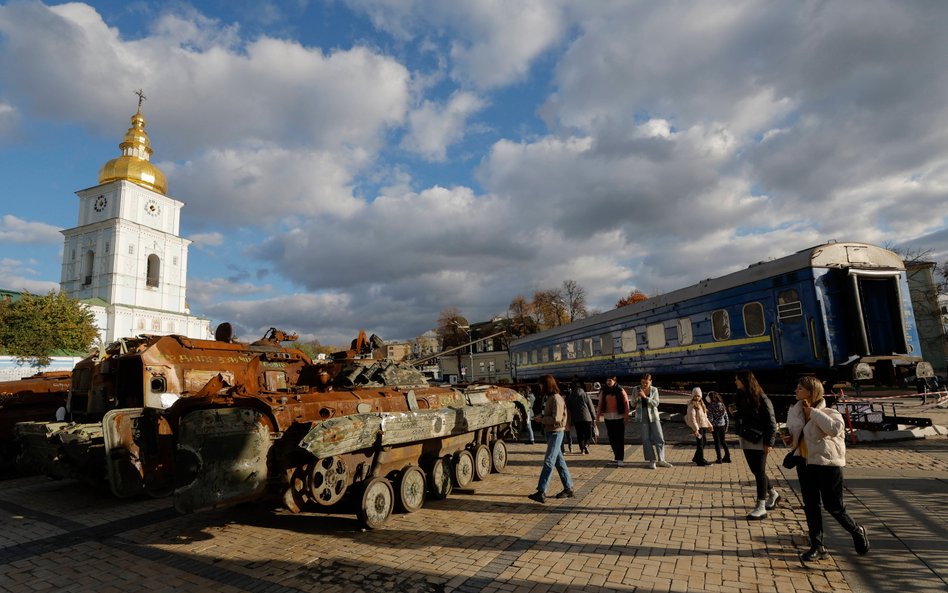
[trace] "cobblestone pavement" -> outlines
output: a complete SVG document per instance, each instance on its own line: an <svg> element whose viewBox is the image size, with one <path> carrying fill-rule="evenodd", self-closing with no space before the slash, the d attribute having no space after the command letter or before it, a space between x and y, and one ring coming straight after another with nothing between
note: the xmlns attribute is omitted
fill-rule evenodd
<svg viewBox="0 0 948 593"><path fill-rule="evenodd" d="M608 445L594 445L592 454L566 457L576 483L576 498L535 503L525 497L534 490L543 454L542 445L511 444L509 469L441 501L430 501L418 513L393 515L384 529L362 532L352 514L289 513L259 504L180 517L165 499L116 500L81 483L32 477L0 481L0 592L69 591L121 592L136 591L373 592L377 591L440 592L694 591L777 592L946 591L948 574L948 518L944 512L948 475L948 439L852 447L846 474L849 510L856 520L869 526L873 549L867 557L855 556L848 536L827 516L829 559L803 566L797 556L807 543L795 478L778 465L782 452L772 456L770 470L784 498L763 522L744 519L754 497L753 479L738 450L733 463L699 467L689 463L693 450L682 425L667 421L668 455L675 468L650 470L641 463L641 447L629 443L626 468L607 467ZM550 495L560 490L554 474Z"/></svg>

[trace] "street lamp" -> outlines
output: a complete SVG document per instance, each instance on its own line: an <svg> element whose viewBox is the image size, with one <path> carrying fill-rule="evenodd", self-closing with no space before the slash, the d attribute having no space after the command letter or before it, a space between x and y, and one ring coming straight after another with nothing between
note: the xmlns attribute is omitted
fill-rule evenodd
<svg viewBox="0 0 948 593"><path fill-rule="evenodd" d="M460 325L457 320L452 320L450 323L467 334L469 344L470 370L470 376L468 380L469 382L473 383L474 379L474 368L472 336L469 325Z"/></svg>

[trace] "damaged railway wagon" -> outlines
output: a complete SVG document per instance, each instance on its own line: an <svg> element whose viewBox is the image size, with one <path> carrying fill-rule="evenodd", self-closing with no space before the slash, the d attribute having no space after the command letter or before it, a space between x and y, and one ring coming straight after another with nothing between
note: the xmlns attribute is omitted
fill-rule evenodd
<svg viewBox="0 0 948 593"><path fill-rule="evenodd" d="M119 496L143 487L153 493L173 492L175 507L183 513L269 498L279 499L291 511L332 507L343 500L354 501L359 519L368 528L381 527L396 506L409 513L421 508L427 496L445 498L454 486L463 487L507 466L506 439L515 438L525 422L527 401L515 391L498 386L473 386L463 390L429 385L421 373L409 365L385 360L351 358L307 367L287 390L274 390L254 381L255 373L248 373L248 382L232 386L218 384L219 390L204 389L198 396L179 399L169 409L114 410L105 415L104 426L110 482Z"/></svg>
<svg viewBox="0 0 948 593"><path fill-rule="evenodd" d="M249 344L232 340L228 324L221 324L215 340L192 339L177 335L146 335L121 340L110 345L101 356L95 355L80 361L73 370L68 389L66 422L21 422L16 425L17 440L21 446L21 462L54 478L76 478L100 484L106 477L105 451L102 430L102 418L113 410L165 409L178 400L203 394L206 390L252 382L276 393L296 383L301 370L312 363L307 355L299 350L282 346L282 341L296 338L272 328L263 339Z"/></svg>

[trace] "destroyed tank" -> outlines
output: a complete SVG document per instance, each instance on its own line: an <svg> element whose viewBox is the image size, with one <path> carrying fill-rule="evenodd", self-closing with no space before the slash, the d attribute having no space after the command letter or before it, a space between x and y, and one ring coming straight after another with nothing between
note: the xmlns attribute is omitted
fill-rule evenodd
<svg viewBox="0 0 948 593"><path fill-rule="evenodd" d="M20 422L50 420L55 419L58 410L65 409L71 378L71 371L42 372L17 380L0 382L0 471L12 468L15 462L19 448L15 442L15 425Z"/></svg>
<svg viewBox="0 0 948 593"><path fill-rule="evenodd" d="M439 499L448 496L454 486L465 487L505 468L508 459L505 440L515 438L525 423L527 402L518 392L499 386L477 385L462 390L429 385L423 375L410 365L371 358L349 358L311 365L301 372L297 384L275 391L252 381L176 401L168 410L114 411L107 413L104 424L110 482L117 496L133 492L142 484L153 493L173 491L175 508L184 513L270 498L279 499L292 512L333 507L344 500L355 501L358 517L367 528L381 527L396 506L409 513L421 508L427 496Z"/></svg>
<svg viewBox="0 0 948 593"><path fill-rule="evenodd" d="M296 338L273 328L260 340L249 344L232 340L229 325L221 324L215 340L192 339L178 335L146 335L121 340L109 345L104 354L91 356L79 362L72 372L66 407L68 422L21 422L16 425L16 434L21 447L21 461L55 478L77 478L99 483L106 478L105 451L102 430L102 418L112 410L166 409L180 399L200 394L210 383L214 389L251 382L268 390L277 391L295 383L301 369L312 363L307 355L299 350L282 346L282 341Z"/></svg>

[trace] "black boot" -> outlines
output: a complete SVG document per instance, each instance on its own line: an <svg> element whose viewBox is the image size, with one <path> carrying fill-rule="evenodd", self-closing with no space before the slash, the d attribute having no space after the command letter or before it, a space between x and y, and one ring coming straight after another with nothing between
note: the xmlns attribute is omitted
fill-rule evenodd
<svg viewBox="0 0 948 593"><path fill-rule="evenodd" d="M821 545L815 545L810 547L810 549L800 554L800 559L804 562L819 560L827 556L827 550Z"/></svg>

